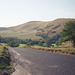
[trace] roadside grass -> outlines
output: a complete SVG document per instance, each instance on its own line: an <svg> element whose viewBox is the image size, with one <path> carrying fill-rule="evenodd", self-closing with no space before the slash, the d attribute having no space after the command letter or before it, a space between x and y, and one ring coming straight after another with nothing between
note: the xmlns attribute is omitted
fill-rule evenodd
<svg viewBox="0 0 75 75"><path fill-rule="evenodd" d="M12 71L13 73L14 69L12 65L11 64L11 58L7 48L1 45L0 46L0 73L3 72L7 73L8 75L10 70L11 73Z"/></svg>
<svg viewBox="0 0 75 75"><path fill-rule="evenodd" d="M7 43L1 43L2 46L7 46Z"/></svg>
<svg viewBox="0 0 75 75"><path fill-rule="evenodd" d="M74 55L75 57L75 48L64 48L52 47L54 48L47 47L43 47L35 45L36 46L29 46L25 45L24 48L31 48L37 50L41 50L50 52L55 53L68 55Z"/></svg>
<svg viewBox="0 0 75 75"><path fill-rule="evenodd" d="M26 44L19 44L19 47L22 48L26 46Z"/></svg>
<svg viewBox="0 0 75 75"><path fill-rule="evenodd" d="M57 45L56 44L52 44L53 47L57 47Z"/></svg>
<svg viewBox="0 0 75 75"><path fill-rule="evenodd" d="M0 58L2 56L3 48L4 47L0 46Z"/></svg>
<svg viewBox="0 0 75 75"><path fill-rule="evenodd" d="M11 47L7 45L9 44L5 43L1 43L1 45L5 47ZM19 47L22 48L27 45L25 44L19 44Z"/></svg>

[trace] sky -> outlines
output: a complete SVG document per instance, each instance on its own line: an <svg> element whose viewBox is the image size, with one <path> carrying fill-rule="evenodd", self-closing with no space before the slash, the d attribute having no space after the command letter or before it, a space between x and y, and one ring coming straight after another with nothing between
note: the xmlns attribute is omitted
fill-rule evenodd
<svg viewBox="0 0 75 75"><path fill-rule="evenodd" d="M0 27L8 27L15 26L20 24L25 23L29 21L51 21L58 18L74 18L75 20L75 0L0 0Z"/></svg>

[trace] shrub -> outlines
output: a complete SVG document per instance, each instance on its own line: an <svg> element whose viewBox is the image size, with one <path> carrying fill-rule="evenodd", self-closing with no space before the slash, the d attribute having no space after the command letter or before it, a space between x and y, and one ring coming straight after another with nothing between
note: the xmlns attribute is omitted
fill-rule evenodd
<svg viewBox="0 0 75 75"><path fill-rule="evenodd" d="M18 47L19 45L20 44L13 41L12 41L8 43L8 46L13 47Z"/></svg>

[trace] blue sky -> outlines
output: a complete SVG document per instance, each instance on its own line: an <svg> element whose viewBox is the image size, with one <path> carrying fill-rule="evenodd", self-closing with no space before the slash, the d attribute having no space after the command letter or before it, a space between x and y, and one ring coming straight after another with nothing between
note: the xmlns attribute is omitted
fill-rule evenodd
<svg viewBox="0 0 75 75"><path fill-rule="evenodd" d="M17 25L30 21L49 21L59 18L75 18L75 0L0 0L0 27L8 27Z"/></svg>

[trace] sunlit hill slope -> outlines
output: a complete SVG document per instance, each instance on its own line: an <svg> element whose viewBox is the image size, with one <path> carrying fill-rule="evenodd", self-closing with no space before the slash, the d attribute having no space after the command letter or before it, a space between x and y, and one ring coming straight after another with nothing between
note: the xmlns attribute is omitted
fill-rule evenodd
<svg viewBox="0 0 75 75"><path fill-rule="evenodd" d="M28 38L33 39L43 39L41 38L46 36L47 37L52 37L60 33L60 32L64 26L64 24L68 21L75 21L75 19L68 19L60 18L62 19L58 19L51 21L44 22L40 21L32 21L16 26L7 28L3 27L0 27L0 36L5 37L16 37L22 39L30 39Z"/></svg>

